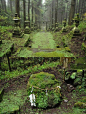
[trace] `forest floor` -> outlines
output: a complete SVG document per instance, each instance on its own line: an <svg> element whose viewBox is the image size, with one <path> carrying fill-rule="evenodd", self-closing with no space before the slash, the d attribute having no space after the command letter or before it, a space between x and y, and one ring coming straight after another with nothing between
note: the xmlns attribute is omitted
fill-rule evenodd
<svg viewBox="0 0 86 114"><path fill-rule="evenodd" d="M85 97L86 93L85 89L82 88L80 91L80 89L75 87L75 90L71 91L73 92L68 92L67 85L67 83L65 82L63 82L63 75L61 71L58 70L60 69L53 67L55 68L51 68L43 69L43 72L47 72L55 75L56 79L59 81L60 81L61 86L62 102L58 105L53 108L41 109L36 108L32 107L31 106L30 104L28 95L27 90L27 86L28 80L31 74L19 76L16 78L10 79L9 81L1 80L0 83L0 87L4 87L5 85L5 90L3 98L3 100L0 104L0 106L1 114L4 112L6 113L4 114L6 114L7 111L10 111L15 108L15 110L17 106L20 106L20 114L84 114L86 113L86 109L84 109L74 108L74 103L81 99L81 98ZM36 73L40 72L39 70L38 72L34 72Z"/></svg>

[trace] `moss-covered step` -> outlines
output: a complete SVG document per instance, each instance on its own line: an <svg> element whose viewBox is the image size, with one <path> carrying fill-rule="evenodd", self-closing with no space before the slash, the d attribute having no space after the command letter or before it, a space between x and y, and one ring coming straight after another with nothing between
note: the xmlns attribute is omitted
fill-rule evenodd
<svg viewBox="0 0 86 114"><path fill-rule="evenodd" d="M59 48L54 51L51 49L44 49L40 50L39 48L39 50L36 48L33 49L28 47L23 47L25 48L18 48L18 49L14 55L12 56L23 57L74 57L74 55L72 53L68 52L66 48L62 48L64 49L60 48ZM69 51L69 48L68 49Z"/></svg>
<svg viewBox="0 0 86 114"><path fill-rule="evenodd" d="M11 55L14 57L34 57L33 52L31 51L29 47L24 47L22 48L18 48L18 49L15 54Z"/></svg>
<svg viewBox="0 0 86 114"><path fill-rule="evenodd" d="M2 100L4 92L4 88L3 88L1 89L0 90L0 103Z"/></svg>
<svg viewBox="0 0 86 114"><path fill-rule="evenodd" d="M23 47L28 45L30 41L30 35L28 34L23 34L25 35L21 38L16 38L14 37L10 40L14 43L15 49L17 45L18 48L19 47Z"/></svg>
<svg viewBox="0 0 86 114"><path fill-rule="evenodd" d="M13 52L14 47L14 43L12 42L3 40L1 45L0 46L0 57L2 57L6 55L7 53L11 53L12 50Z"/></svg>
<svg viewBox="0 0 86 114"><path fill-rule="evenodd" d="M61 50L60 49L61 48L56 49L55 51L51 52L38 52L34 53L34 56L37 57L73 57L75 56L71 53L66 51L65 49Z"/></svg>
<svg viewBox="0 0 86 114"><path fill-rule="evenodd" d="M32 74L29 79L28 82L27 86L28 94L28 95L30 98L31 105L35 105L31 103L33 102L33 100L32 102L33 98L32 100L31 98L32 93L35 97L34 97L34 101L36 107L41 108L53 107L61 102L61 91L60 93L61 88L59 82L55 77L53 74L46 73L44 72L39 72L41 73Z"/></svg>

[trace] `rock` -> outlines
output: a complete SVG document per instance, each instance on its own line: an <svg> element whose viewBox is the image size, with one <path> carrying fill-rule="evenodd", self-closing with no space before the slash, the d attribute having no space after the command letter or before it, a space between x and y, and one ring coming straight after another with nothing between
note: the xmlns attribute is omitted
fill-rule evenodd
<svg viewBox="0 0 86 114"><path fill-rule="evenodd" d="M69 101L65 99L64 98L64 102L67 103Z"/></svg>
<svg viewBox="0 0 86 114"><path fill-rule="evenodd" d="M36 99L35 101L36 107L40 108L53 107L58 104L60 103L61 99L61 91L60 93L61 88L59 84L58 80L56 80L55 76L52 74L47 73L43 72L39 72L41 73L32 74L31 77L30 77L27 85L28 95L31 95L32 93L34 94ZM33 86L33 90L31 93L32 88Z"/></svg>
<svg viewBox="0 0 86 114"><path fill-rule="evenodd" d="M67 84L67 88L68 92L71 92L73 89L74 91L74 89L73 85L69 84Z"/></svg>

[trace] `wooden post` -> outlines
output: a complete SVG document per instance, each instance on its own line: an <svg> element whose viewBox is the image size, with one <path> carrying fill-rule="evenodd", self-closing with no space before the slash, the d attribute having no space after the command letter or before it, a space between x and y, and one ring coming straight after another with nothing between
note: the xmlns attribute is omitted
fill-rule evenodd
<svg viewBox="0 0 86 114"><path fill-rule="evenodd" d="M9 70L11 73L11 68L10 63L9 54L5 54L7 55L8 62Z"/></svg>

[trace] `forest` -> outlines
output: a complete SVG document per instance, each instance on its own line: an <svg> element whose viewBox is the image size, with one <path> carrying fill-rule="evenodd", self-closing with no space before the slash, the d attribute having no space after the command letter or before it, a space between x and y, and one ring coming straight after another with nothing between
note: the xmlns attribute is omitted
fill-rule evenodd
<svg viewBox="0 0 86 114"><path fill-rule="evenodd" d="M0 114L86 114L86 0L0 0Z"/></svg>

